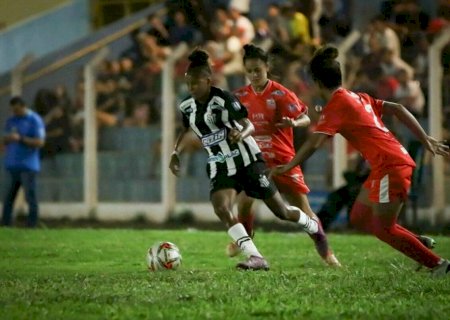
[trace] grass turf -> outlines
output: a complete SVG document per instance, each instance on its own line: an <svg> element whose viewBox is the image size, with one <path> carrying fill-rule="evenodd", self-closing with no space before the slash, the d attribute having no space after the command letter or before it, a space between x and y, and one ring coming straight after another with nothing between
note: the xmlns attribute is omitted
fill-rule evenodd
<svg viewBox="0 0 450 320"><path fill-rule="evenodd" d="M190 231L66 229L0 229L0 319L276 319L447 319L450 313L450 276L442 279L432 279L427 272L415 272L415 263L371 236L330 234L330 241L344 268L338 270L327 268L316 255L311 241L304 233L257 232L256 244L272 265L269 272L249 272L237 271L233 268L238 260L225 257L224 249L229 240L225 232L201 231ZM146 268L145 257L147 248L155 242L164 240L171 241L180 246L183 256L183 267L176 271L149 273ZM435 251L445 257L450 258L450 237L436 237L438 244Z"/></svg>

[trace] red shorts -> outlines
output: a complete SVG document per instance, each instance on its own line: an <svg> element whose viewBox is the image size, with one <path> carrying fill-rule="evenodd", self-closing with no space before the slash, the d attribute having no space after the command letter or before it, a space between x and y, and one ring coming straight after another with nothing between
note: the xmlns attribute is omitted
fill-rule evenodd
<svg viewBox="0 0 450 320"><path fill-rule="evenodd" d="M303 174L299 166L296 166L291 170L282 175L272 177L280 193L291 194L296 194L301 193L306 194L310 191L305 182Z"/></svg>
<svg viewBox="0 0 450 320"><path fill-rule="evenodd" d="M403 165L401 166L396 166L376 171L372 171L363 186L369 190L369 199L374 202L379 203L388 203L398 199L406 201L411 183L411 179L414 167L407 165Z"/></svg>

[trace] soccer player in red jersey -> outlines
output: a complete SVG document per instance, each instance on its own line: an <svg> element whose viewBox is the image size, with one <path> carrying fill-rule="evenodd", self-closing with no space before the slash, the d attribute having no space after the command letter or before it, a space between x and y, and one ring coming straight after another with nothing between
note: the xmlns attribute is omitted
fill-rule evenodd
<svg viewBox="0 0 450 320"><path fill-rule="evenodd" d="M296 155L293 143L293 127L306 127L311 123L307 113L307 106L292 92L277 82L268 79L268 55L262 49L251 44L244 45L245 54L243 58L246 71L250 84L236 91L235 95L247 109L249 120L253 123L255 130L253 136L262 152L265 162L269 168L286 163ZM312 210L308 201L307 196L309 189L305 183L301 166L296 166L282 175L277 176L273 179L279 191L291 205L298 207L312 219L318 222L317 231L308 233L315 243L316 249L320 256L329 266L341 266L329 247L327 239L318 218ZM245 227L249 235L253 235L253 224L254 216L251 209L255 200L242 193L239 198L238 205L238 218ZM234 256L239 253L239 249L234 243L230 243L227 248L228 256Z"/></svg>
<svg viewBox="0 0 450 320"><path fill-rule="evenodd" d="M448 146L427 135L413 115L403 106L396 103L375 99L364 93L356 93L342 88L342 76L339 63L335 60L338 55L338 50L330 45L317 50L310 63L310 69L314 80L327 104L323 107L323 111L315 131L290 162L271 171L273 175L283 174L308 158L329 137L339 133L346 138L353 147L357 149L370 164L372 171L363 186L352 209L350 220L353 225L362 230L373 235L422 265L431 269L433 277L448 275L450 270L449 261L441 258L434 253L421 241L419 236L397 224L397 218L407 196L415 163L404 148L384 125L381 119L383 114L390 114L395 116L414 133L428 151L435 155L449 156Z"/></svg>

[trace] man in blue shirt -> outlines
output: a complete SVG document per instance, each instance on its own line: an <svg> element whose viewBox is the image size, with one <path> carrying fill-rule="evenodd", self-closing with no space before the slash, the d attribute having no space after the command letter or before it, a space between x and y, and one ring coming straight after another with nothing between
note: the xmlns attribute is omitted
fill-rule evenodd
<svg viewBox="0 0 450 320"><path fill-rule="evenodd" d="M39 149L44 145L45 139L45 126L41 117L35 112L27 108L25 102L19 97L14 97L10 100L10 104L12 111L12 116L9 117L6 122L3 140L5 147L5 167L8 173L8 178L6 182L5 195L3 203L3 209L2 224L9 227L12 223L12 217L13 205L18 191L21 186L24 188L25 196L29 209L27 224L30 228L37 226L39 208L36 193L36 178L37 174L40 170L40 160Z"/></svg>

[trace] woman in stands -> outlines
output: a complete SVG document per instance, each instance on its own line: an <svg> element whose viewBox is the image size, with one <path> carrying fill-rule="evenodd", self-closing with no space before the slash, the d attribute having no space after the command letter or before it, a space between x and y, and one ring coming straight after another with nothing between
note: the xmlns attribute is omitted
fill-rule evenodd
<svg viewBox="0 0 450 320"><path fill-rule="evenodd" d="M245 51L243 59L244 65L250 84L238 90L235 94L248 111L249 119L256 128L253 136L262 152L265 161L269 168L286 163L294 157L295 153L293 141L293 127L306 127L311 123L307 113L307 107L295 94L277 82L268 79L269 66L268 62L269 56L261 49L249 43L243 47ZM308 233L314 242L318 253L327 264L333 266L341 266L330 249L319 219L312 210L308 201L307 196L309 189L305 183L302 171L299 165L289 171L273 179L278 189L289 203L299 208L319 224L319 232L313 233ZM255 200L242 194L238 201L238 219L245 227L248 234L253 236L253 225L254 217L252 211L252 206ZM227 246L227 252L229 256L235 256L241 251L233 242Z"/></svg>
<svg viewBox="0 0 450 320"><path fill-rule="evenodd" d="M270 266L259 252L244 227L233 214L232 210L237 194L241 191L254 198L262 199L277 217L284 220L289 220L299 224L310 233L318 232L318 225L316 221L309 218L307 214L295 207L287 207L273 183L267 178L265 173L266 169L261 152L251 135L255 129L247 117L247 111L233 95L229 93L211 85L212 77L212 72L208 61L209 57L205 51L195 50L189 57L190 62L186 74L186 82L191 95L182 101L179 107L182 114L184 129L178 137L170 163L170 170L177 175L180 169L179 151L181 152L180 143L189 129L193 130L199 138L208 154L207 170L211 183L210 199L216 214L227 227L230 236L248 258L247 260L238 264L236 268L256 270L267 270Z"/></svg>
<svg viewBox="0 0 450 320"><path fill-rule="evenodd" d="M314 80L327 104L324 108L315 132L301 148L288 164L273 169L272 174L278 175L287 172L306 159L330 137L340 133L358 150L371 166L371 172L364 184L351 211L350 222L360 229L373 235L422 265L432 269L432 275L438 276L449 275L450 262L441 258L432 252L415 234L397 224L397 217L406 199L415 163L404 148L384 125L381 119L383 114L390 114L395 116L407 127L411 130L428 151L435 155L449 156L449 147L427 135L416 119L403 105L376 99L364 93L356 93L342 88L342 76L339 64L336 60L339 50L330 46L325 46L316 52L310 63L310 69Z"/></svg>

